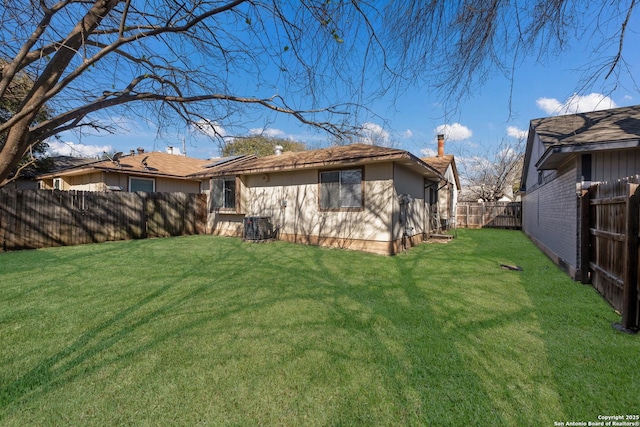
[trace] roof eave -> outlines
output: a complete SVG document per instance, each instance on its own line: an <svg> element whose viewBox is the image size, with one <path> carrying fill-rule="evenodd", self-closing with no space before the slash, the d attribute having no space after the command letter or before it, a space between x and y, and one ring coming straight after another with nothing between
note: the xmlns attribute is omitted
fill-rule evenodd
<svg viewBox="0 0 640 427"><path fill-rule="evenodd" d="M277 172L285 172L304 169L319 169L329 167L352 166L358 166L373 163L379 163L391 161L398 161L405 160L409 164L414 164L426 171L421 173L425 176L436 178L443 178L442 174L432 167L410 153L406 153L366 157L361 156L350 158L344 158L337 160L312 161L303 163L293 163L280 166L259 167L240 169L225 169L218 171L214 171L194 174L201 177L218 177L234 175L252 175Z"/></svg>
<svg viewBox="0 0 640 427"><path fill-rule="evenodd" d="M176 175L164 173L158 173L151 171L125 170L119 168L97 167L89 167L91 168L86 168L42 174L37 176L37 179L50 179L65 176L73 176L84 175L88 173L96 173L100 172L107 173L119 173L131 176L154 177L158 177L182 180L199 180L203 177L191 176L194 174L184 175Z"/></svg>
<svg viewBox="0 0 640 427"><path fill-rule="evenodd" d="M595 152L631 149L640 147L640 139L632 139L623 141L608 141L595 143L565 144L552 145L548 147L535 165L536 169L541 170L554 170L568 158L573 155L594 153Z"/></svg>

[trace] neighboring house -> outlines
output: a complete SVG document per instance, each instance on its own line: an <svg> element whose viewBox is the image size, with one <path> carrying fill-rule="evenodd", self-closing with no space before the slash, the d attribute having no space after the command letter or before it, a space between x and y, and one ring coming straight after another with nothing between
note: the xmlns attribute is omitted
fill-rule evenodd
<svg viewBox="0 0 640 427"><path fill-rule="evenodd" d="M431 213L433 219L441 226L446 229L455 225L457 209L458 196L461 189L456 165L454 155L444 155L444 135L438 135L438 155L430 157L422 158L422 160L440 173L443 178L437 183L437 187L430 188L430 191L437 192L437 203Z"/></svg>
<svg viewBox="0 0 640 427"><path fill-rule="evenodd" d="M208 190L208 181L189 176L202 170L212 161L159 152L152 152L146 153L141 149L123 157L120 152L111 160L102 160L71 167L37 176L43 189L99 191L117 191L174 192L199 193Z"/></svg>
<svg viewBox="0 0 640 427"><path fill-rule="evenodd" d="M211 166L208 171L193 176L211 178L211 200L209 220L209 233L242 237L248 217L268 217L281 240L311 244L355 249L384 254L394 254L406 246L422 241L430 233L428 207L430 197L437 197L437 193L432 193L445 178L441 173L407 151L360 144L300 152L290 152L259 158L246 158Z"/></svg>
<svg viewBox="0 0 640 427"><path fill-rule="evenodd" d="M578 193L594 182L610 181L640 173L640 105L585 113L536 119L531 121L525 156L521 185L523 208L523 229L535 244L539 247L574 279L580 276L582 268L589 268L580 264L580 214Z"/></svg>
<svg viewBox="0 0 640 427"><path fill-rule="evenodd" d="M25 189L39 189L40 187L38 176L44 172L34 165L29 165L21 171L18 177L7 184L6 188ZM95 159L83 158L68 156L61 156L51 156L46 159L46 169L47 173L50 173L69 168L89 163L95 162Z"/></svg>

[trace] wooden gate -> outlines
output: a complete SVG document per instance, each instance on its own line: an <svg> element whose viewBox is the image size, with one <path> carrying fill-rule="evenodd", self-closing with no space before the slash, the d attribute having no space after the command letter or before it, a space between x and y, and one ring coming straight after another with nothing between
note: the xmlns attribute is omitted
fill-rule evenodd
<svg viewBox="0 0 640 427"><path fill-rule="evenodd" d="M640 220L639 215L640 202L639 177L635 176L614 182L596 184L583 194L583 235L589 240L587 245L583 239L582 250L582 263L589 266L590 277L583 275L582 281L587 283L590 278L592 284L614 308L622 313L622 326L629 330L638 330L640 323L640 305L638 287L638 252ZM588 208L588 217L584 211ZM585 226L588 221L588 230Z"/></svg>

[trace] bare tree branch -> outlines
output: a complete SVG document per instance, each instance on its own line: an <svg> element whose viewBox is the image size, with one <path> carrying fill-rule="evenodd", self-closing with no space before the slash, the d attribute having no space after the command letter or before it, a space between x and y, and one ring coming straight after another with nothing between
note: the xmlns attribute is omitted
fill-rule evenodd
<svg viewBox="0 0 640 427"><path fill-rule="evenodd" d="M18 108L0 122L0 135L6 136L0 146L0 186L32 143L75 127L97 126L108 110L131 111L153 117L159 129L223 120L231 128L260 109L268 122L274 113L290 115L299 122L337 137L356 131L371 116L367 107L383 94L426 85L440 89L441 98L454 105L497 72L512 79L519 63L532 56L541 60L566 48L568 40L589 28L602 29L603 45L617 44L615 55L592 71L595 78L609 78L626 69L624 40L628 35L637 0L614 0L595 5L576 0L509 1L505 0L412 0L391 2L296 0L200 0L196 2L108 0L6 0L0 19L0 60L4 60L0 80L0 99L6 98L19 75L31 75L34 85ZM56 112L45 123L35 119L46 105ZM593 17L609 16L605 24ZM608 28L618 29L612 34L605 33Z"/></svg>

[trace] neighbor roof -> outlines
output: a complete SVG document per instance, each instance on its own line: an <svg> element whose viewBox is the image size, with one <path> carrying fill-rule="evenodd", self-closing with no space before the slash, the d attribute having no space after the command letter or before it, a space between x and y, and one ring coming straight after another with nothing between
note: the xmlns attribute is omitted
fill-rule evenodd
<svg viewBox="0 0 640 427"><path fill-rule="evenodd" d="M540 169L554 169L569 156L578 152L584 153L604 150L634 148L640 146L640 106L632 106L598 111L536 119L531 121L527 153L528 155L535 133L545 147L545 152L536 165Z"/></svg>
<svg viewBox="0 0 640 427"><path fill-rule="evenodd" d="M441 156L434 156L421 158L421 160L436 169L443 176L451 165L455 178L455 183L457 188L460 189L460 185L457 170L457 168L455 164L454 155L445 155Z"/></svg>
<svg viewBox="0 0 640 427"><path fill-rule="evenodd" d="M324 149L295 152L286 152L282 154L244 160L211 168L207 171L194 174L194 176L216 176L266 173L271 172L280 172L298 169L322 168L333 166L355 166L373 162L395 161L417 171L425 176L435 178L442 178L441 173L412 154L404 150L361 144L354 144L345 146L337 146Z"/></svg>
<svg viewBox="0 0 640 427"><path fill-rule="evenodd" d="M163 176L175 178L186 178L187 176L203 170L204 166L212 162L211 160L199 159L177 155L160 152L150 152L123 156L117 161L108 160L98 161L67 169L53 173L49 173L39 176L40 179L61 176L70 176L86 174L97 170L109 172L132 174L140 176Z"/></svg>

